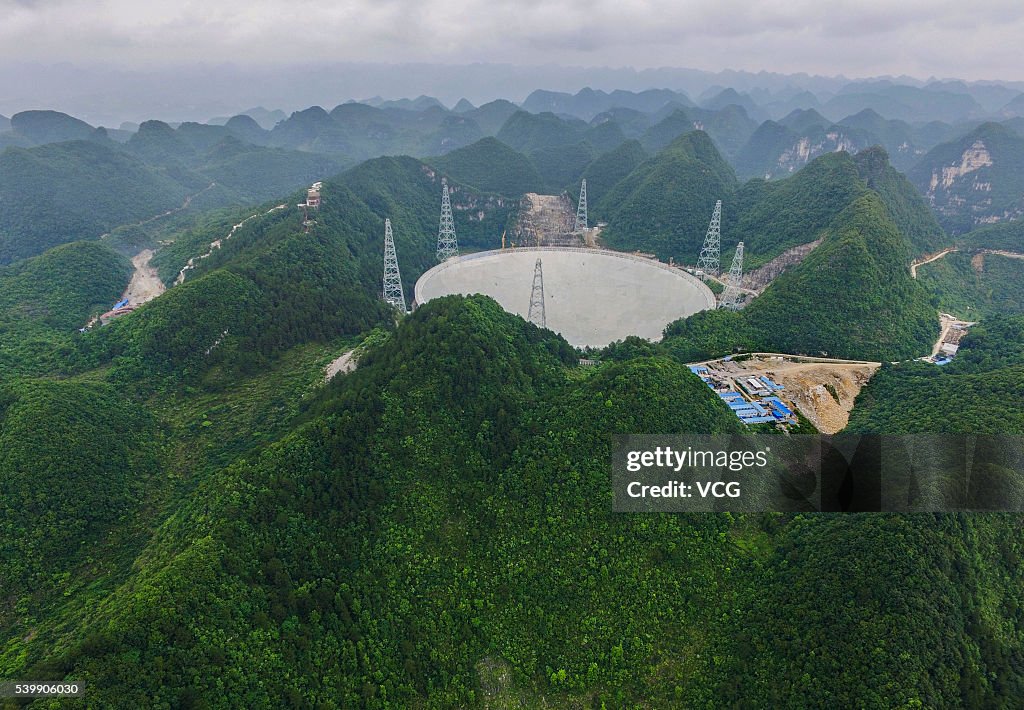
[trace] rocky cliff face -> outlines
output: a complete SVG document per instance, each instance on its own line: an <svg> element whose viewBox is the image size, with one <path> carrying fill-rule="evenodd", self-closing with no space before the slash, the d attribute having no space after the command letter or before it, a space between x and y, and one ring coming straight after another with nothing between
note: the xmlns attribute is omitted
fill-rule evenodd
<svg viewBox="0 0 1024 710"><path fill-rule="evenodd" d="M998 124L991 123L983 125L963 138L937 146L922 158L907 175L925 197L943 226L952 233L962 233L982 225L1024 217L1024 139Z"/></svg>
<svg viewBox="0 0 1024 710"><path fill-rule="evenodd" d="M963 151L959 165L937 167L933 169L927 196L933 200L940 182L943 189L951 188L956 180L970 173L993 164L992 158L983 141L978 139L970 147ZM975 189L984 189L991 190L991 182L981 183L975 181Z"/></svg>
<svg viewBox="0 0 1024 710"><path fill-rule="evenodd" d="M820 137L802 136L795 143L780 154L773 169L767 171L765 177L770 178L792 173L799 169L818 156L828 152L845 151L855 153L866 146L862 145L852 137L835 127Z"/></svg>

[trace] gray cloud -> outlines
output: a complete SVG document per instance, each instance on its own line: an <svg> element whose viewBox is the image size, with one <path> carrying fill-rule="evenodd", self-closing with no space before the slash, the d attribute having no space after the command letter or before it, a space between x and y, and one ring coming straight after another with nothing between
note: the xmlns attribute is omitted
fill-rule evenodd
<svg viewBox="0 0 1024 710"><path fill-rule="evenodd" d="M681 1L675 0L449 0L441 3L418 0L299 0L139 1L135 0L0 0L0 60L96 62L146 66L200 61L268 64L337 61L465 63L469 62L554 63L594 66L690 66L713 70L728 68L851 75L898 74L1024 79L1024 65L1017 60L1015 48L1024 34L1024 5L1017 0L990 0L970 4L957 0L835 0Z"/></svg>

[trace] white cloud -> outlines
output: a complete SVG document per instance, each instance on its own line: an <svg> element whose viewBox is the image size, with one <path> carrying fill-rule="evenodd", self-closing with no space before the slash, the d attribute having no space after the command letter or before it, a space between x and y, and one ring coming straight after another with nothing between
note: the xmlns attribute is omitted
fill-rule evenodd
<svg viewBox="0 0 1024 710"><path fill-rule="evenodd" d="M124 0L0 0L0 59L157 64L185 62L235 62L372 61L556 63L599 66L683 66L857 75L886 73L1024 79L1024 70L1015 49L1024 33L1024 5L1017 0L991 0L970 5L959 0L837 0L782 0L695 2L672 0L471 0L344 0L332 2L305 0L134 1Z"/></svg>

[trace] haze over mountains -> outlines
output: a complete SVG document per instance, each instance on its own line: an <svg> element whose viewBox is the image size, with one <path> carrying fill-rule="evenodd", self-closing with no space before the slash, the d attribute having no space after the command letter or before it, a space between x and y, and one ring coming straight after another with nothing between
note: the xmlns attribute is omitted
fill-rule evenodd
<svg viewBox="0 0 1024 710"><path fill-rule="evenodd" d="M858 80L837 76L725 70L718 72L682 68L632 69L570 67L549 64L540 67L481 63L469 65L344 63L249 67L229 64L172 66L159 68L10 62L0 68L0 114L7 115L30 108L51 108L78 116L95 125L119 126L124 120L139 123L150 118L168 121L205 121L212 117L235 115L246 108L260 105L289 112L333 99L337 102L381 96L392 99L430 94L451 108L463 97L477 105L501 98L522 102L539 87L557 93L573 93L587 86L610 93L621 90L637 92L667 86L699 101L726 88L749 94L758 105L777 104L773 117L780 117L797 106L788 100L808 92L799 103L802 108L819 108L809 97L823 105L834 99L842 114L852 114L850 94L875 94L871 100L906 110L907 96L886 96L885 83L953 94L967 94L987 112L997 111L1024 91L1024 81L992 81L967 83L956 80L919 79L905 76ZM918 108L927 105L928 95L912 101ZM842 117L825 111L832 121ZM968 101L953 111L971 107Z"/></svg>
<svg viewBox="0 0 1024 710"><path fill-rule="evenodd" d="M740 179L788 177L820 155L840 150L855 153L876 145L884 147L894 167L907 173L947 230L956 234L1023 214L1024 95L1014 85L955 81L899 84L889 80L846 82L801 77L683 74L673 75L703 89L693 94L670 89L625 90L531 91L520 106L501 98L477 106L463 96L451 110L433 97L342 103L330 109L313 106L286 115L282 110L254 107L245 114L173 125L152 119L105 129L52 109L21 111L0 119L0 147L13 148L0 155L0 195L9 206L0 217L0 261L26 256L73 237L97 237L115 226L177 208L192 195L199 205L255 203L379 155L431 156L471 184L507 195L570 190L584 176L596 182L591 198L598 215L608 216L614 208L602 202L605 193L643 159L656 155L683 133L703 129ZM709 83L726 76L750 85L748 91ZM496 160L506 169L493 171L487 161ZM88 181L90 171L110 178Z"/></svg>

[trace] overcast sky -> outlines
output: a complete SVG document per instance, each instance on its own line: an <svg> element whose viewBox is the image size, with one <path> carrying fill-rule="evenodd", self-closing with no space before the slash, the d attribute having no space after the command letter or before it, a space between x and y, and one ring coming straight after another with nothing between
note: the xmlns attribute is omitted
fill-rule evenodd
<svg viewBox="0 0 1024 710"><path fill-rule="evenodd" d="M1021 44L1024 33L1024 2L1017 0L763 0L757 2L661 0L289 0L0 0L0 61L115 63L129 66L228 61L246 65L337 61L542 64L547 62L587 66L690 67L716 71L725 68L865 77L885 74L986 79L1024 80Z"/></svg>

